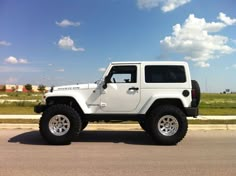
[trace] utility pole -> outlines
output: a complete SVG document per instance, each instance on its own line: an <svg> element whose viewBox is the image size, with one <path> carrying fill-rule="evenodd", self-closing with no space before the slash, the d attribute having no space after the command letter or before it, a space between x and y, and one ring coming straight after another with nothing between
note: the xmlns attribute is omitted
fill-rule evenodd
<svg viewBox="0 0 236 176"><path fill-rule="evenodd" d="M208 92L208 85L207 78L205 78L205 90L207 94Z"/></svg>

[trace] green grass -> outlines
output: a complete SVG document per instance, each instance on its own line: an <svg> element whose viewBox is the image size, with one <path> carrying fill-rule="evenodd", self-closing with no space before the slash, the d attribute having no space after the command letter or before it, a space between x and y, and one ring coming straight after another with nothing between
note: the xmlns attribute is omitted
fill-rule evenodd
<svg viewBox="0 0 236 176"><path fill-rule="evenodd" d="M201 99L200 108L236 108L236 94L208 94L204 93L202 94L201 95Z"/></svg>
<svg viewBox="0 0 236 176"><path fill-rule="evenodd" d="M37 114L33 112L33 107L39 103L42 99L43 94L39 93L24 93L18 92L10 93L0 92L0 101L5 101L0 103L0 114L7 114L11 115L16 114L22 115L20 114ZM17 102L11 102L11 100L20 100ZM36 102L30 102L27 100L33 100Z"/></svg>
<svg viewBox="0 0 236 176"><path fill-rule="evenodd" d="M201 115L236 115L236 108L200 108L199 113Z"/></svg>
<svg viewBox="0 0 236 176"><path fill-rule="evenodd" d="M200 115L236 115L236 94L214 94L205 93L201 94L201 100L199 108ZM21 100L21 102L5 102L0 104L0 114L35 114L33 111L33 106L37 104L41 101L42 97L42 94L38 93L0 93L0 95L6 95L8 96L6 97L2 97L0 96L0 100ZM36 102L28 102L25 100L36 100Z"/></svg>
<svg viewBox="0 0 236 176"><path fill-rule="evenodd" d="M196 119L194 120L188 120L188 123L191 124L236 124L236 120L232 119L233 120L202 120Z"/></svg>
<svg viewBox="0 0 236 176"><path fill-rule="evenodd" d="M210 94L204 93L202 94L201 95L201 100L199 108L200 110L200 115L236 115L236 94Z"/></svg>
<svg viewBox="0 0 236 176"><path fill-rule="evenodd" d="M42 93L30 93L14 92L10 93L0 92L0 100L41 100L43 95Z"/></svg>
<svg viewBox="0 0 236 176"><path fill-rule="evenodd" d="M0 125L1 123L16 124L38 124L39 122L39 120L37 119L0 119Z"/></svg>
<svg viewBox="0 0 236 176"><path fill-rule="evenodd" d="M33 107L23 107L17 106L5 107L1 107L0 105L0 114L3 115L23 115L27 114L32 115L36 114L35 112L34 114Z"/></svg>

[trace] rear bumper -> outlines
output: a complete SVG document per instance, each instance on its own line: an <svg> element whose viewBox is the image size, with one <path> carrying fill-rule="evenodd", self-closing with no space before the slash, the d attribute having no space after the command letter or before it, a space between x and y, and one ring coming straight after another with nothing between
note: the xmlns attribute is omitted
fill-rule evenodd
<svg viewBox="0 0 236 176"><path fill-rule="evenodd" d="M43 105L39 104L39 105L34 106L34 111L35 113L39 113L43 112L47 109L47 105Z"/></svg>
<svg viewBox="0 0 236 176"><path fill-rule="evenodd" d="M199 111L198 107L192 107L188 108L185 108L186 115L189 117L197 117L199 113Z"/></svg>

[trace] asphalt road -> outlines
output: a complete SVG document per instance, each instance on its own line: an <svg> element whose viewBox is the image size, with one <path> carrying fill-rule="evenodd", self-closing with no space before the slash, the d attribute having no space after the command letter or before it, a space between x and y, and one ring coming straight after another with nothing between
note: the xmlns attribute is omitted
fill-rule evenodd
<svg viewBox="0 0 236 176"><path fill-rule="evenodd" d="M158 146L154 145L150 137L142 131L84 131L71 145L65 146L52 146L46 145L37 131L13 130L0 130L0 176L51 176L66 175L71 176L75 175L80 176L111 176L115 175L130 176L150 176L154 175L169 176L236 176L236 131L189 131L185 139L176 146Z"/></svg>

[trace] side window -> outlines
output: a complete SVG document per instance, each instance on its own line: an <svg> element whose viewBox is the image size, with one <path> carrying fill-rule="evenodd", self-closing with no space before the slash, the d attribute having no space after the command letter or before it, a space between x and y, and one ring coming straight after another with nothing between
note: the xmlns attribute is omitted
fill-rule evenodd
<svg viewBox="0 0 236 176"><path fill-rule="evenodd" d="M186 82L185 70L183 66L146 66L145 69L145 82L148 83L182 83Z"/></svg>
<svg viewBox="0 0 236 176"><path fill-rule="evenodd" d="M137 67L135 66L113 66L109 74L109 79L110 81L108 82L113 83L136 83L137 79Z"/></svg>

